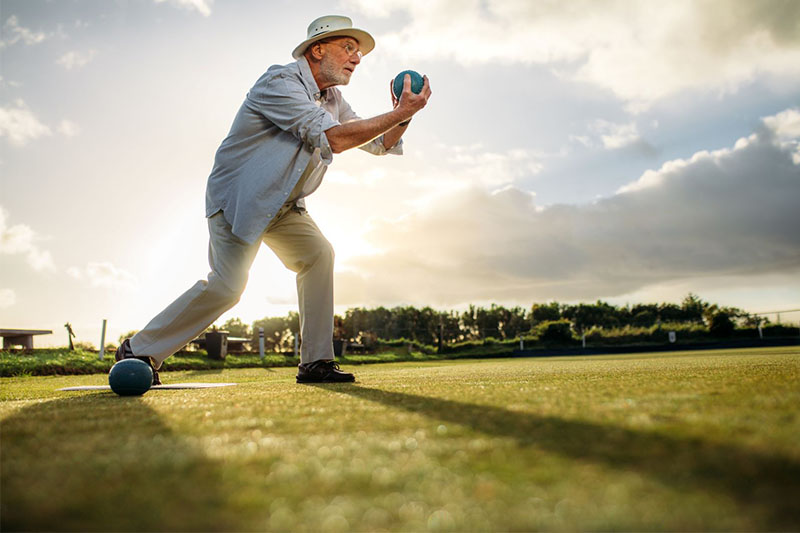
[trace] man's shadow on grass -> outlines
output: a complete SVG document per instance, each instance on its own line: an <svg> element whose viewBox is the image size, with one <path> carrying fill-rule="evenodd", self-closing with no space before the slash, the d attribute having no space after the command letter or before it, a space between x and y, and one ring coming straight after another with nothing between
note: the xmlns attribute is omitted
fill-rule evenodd
<svg viewBox="0 0 800 533"><path fill-rule="evenodd" d="M796 530L800 525L800 506L796 503L800 490L800 463L791 457L765 454L757 451L695 437L683 437L629 429L616 426L513 411L504 408L381 390L350 384L316 386L439 420L459 424L485 434L513 439L520 447L534 447L576 459L604 464L617 469L637 472L679 489L712 491L731 497L766 529Z"/></svg>
<svg viewBox="0 0 800 533"><path fill-rule="evenodd" d="M2 421L2 453L0 457L0 531L38 530L59 531L174 531L179 530L202 531L236 530L243 523L229 509L221 464L207 458L202 451L166 426L159 415L140 398L122 398L110 393L84 395L38 403L23 409Z"/></svg>

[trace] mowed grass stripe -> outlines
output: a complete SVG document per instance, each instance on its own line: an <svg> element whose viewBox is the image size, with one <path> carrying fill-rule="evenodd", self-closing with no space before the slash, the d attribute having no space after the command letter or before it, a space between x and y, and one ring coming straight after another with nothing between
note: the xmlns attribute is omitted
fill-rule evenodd
<svg viewBox="0 0 800 533"><path fill-rule="evenodd" d="M240 384L232 388L183 391L152 391L140 398L119 398L111 393L55 393L57 387L104 383L104 375L2 379L2 440L0 500L3 529L98 530L462 530L613 529L620 530L799 529L795 500L800 491L800 421L795 413L800 397L800 350L793 347L757 350L370 365L353 367L360 381L354 385L295 385L293 368L166 373L166 381L232 381Z"/></svg>

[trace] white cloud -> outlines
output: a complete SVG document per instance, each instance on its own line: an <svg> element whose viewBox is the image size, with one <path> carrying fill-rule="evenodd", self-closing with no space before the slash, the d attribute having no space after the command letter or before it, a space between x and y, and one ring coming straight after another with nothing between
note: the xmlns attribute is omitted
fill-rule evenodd
<svg viewBox="0 0 800 533"><path fill-rule="evenodd" d="M778 136L782 140L788 140L800 138L800 108L792 108L783 111L775 115L763 118L764 124Z"/></svg>
<svg viewBox="0 0 800 533"><path fill-rule="evenodd" d="M478 187L453 192L446 201L420 207L417 211L395 220L374 221L367 239L378 250L373 255L348 259L349 270L337 272L337 300L341 305L404 302L438 305L455 305L472 301L525 301L549 299L591 299L625 294L648 286L675 280L737 276L741 279L775 273L800 275L800 211L796 208L800 192L800 164L792 162L792 152L768 131L743 139L730 149L699 153L686 160L676 160L646 174L614 195L587 205L536 207L531 194L510 186L492 194ZM764 119L765 124L785 124L786 115L778 114L774 120Z"/></svg>
<svg viewBox="0 0 800 533"><path fill-rule="evenodd" d="M331 224L336 226L336 230L328 228L327 232L342 230L351 218L353 205L370 205L380 198L391 197L394 202L380 211L382 216L394 216L420 206L446 201L453 191L477 187L493 190L529 178L543 170L545 159L563 155L542 153L525 148L516 147L503 150L489 150L479 143L469 145L442 145L420 146L406 156L376 163L360 154L344 153L336 166L326 174L325 185L309 199L316 215L329 216ZM344 231L338 247L346 246L354 239ZM356 218L356 230L360 232L368 221L362 218ZM339 254L340 260L348 254Z"/></svg>
<svg viewBox="0 0 800 533"><path fill-rule="evenodd" d="M800 136L800 108L796 108L788 109L770 117L765 117L763 120L765 125L782 140L797 140Z"/></svg>
<svg viewBox="0 0 800 533"><path fill-rule="evenodd" d="M67 137L73 137L79 134L80 130L79 126L75 123L66 119L60 121L58 128L58 132Z"/></svg>
<svg viewBox="0 0 800 533"><path fill-rule="evenodd" d="M634 121L622 124L612 122L601 119L597 119L588 125L588 131L589 135L570 135L569 139L590 148L601 146L606 149L613 150L636 144L646 144L639 134L638 127Z"/></svg>
<svg viewBox="0 0 800 533"><path fill-rule="evenodd" d="M787 149L793 151L793 160L796 165L800 165L800 109L796 108L791 108L772 116L763 118L763 122L768 131L775 135L777 141Z"/></svg>
<svg viewBox="0 0 800 533"><path fill-rule="evenodd" d="M168 2L177 7L184 9L197 11L197 12L206 17L210 16L211 12L211 5L213 4L213 0L153 0L158 4Z"/></svg>
<svg viewBox="0 0 800 533"><path fill-rule="evenodd" d="M0 107L0 137L7 137L12 145L19 146L23 146L28 142L44 136L51 135L51 131L49 127L38 120L34 113L28 108L22 100L17 100L13 106L5 107Z"/></svg>
<svg viewBox="0 0 800 533"><path fill-rule="evenodd" d="M640 140L638 129L635 123L631 122L627 124L616 124L602 120L598 120L593 127L599 134L604 147L608 149L617 149L634 143Z"/></svg>
<svg viewBox="0 0 800 533"><path fill-rule="evenodd" d="M16 293L11 289L4 288L0 290L0 308L5 308L12 307L16 302Z"/></svg>
<svg viewBox="0 0 800 533"><path fill-rule="evenodd" d="M0 206L0 254L15 255L25 255L29 265L36 271L54 271L55 267L50 251L40 249L36 243L43 239L30 227L23 224L17 224L10 227L7 222L8 213Z"/></svg>
<svg viewBox="0 0 800 533"><path fill-rule="evenodd" d="M519 148L510 149L500 152L494 152L486 151L480 143L468 146L457 146L442 147L442 153L447 154L444 162L447 167L457 169L461 183L495 185L500 185L512 182L516 178L531 176L540 173L543 167L539 157L531 150Z"/></svg>
<svg viewBox="0 0 800 533"><path fill-rule="evenodd" d="M69 70L84 67L96 57L98 51L91 49L86 52L72 51L66 53L56 60L57 64Z"/></svg>
<svg viewBox="0 0 800 533"><path fill-rule="evenodd" d="M137 285L138 279L132 274L124 270L117 267L109 262L89 262L84 268L74 267L67 268L67 274L78 280L83 280L89 283L91 287L99 288L122 289L132 290Z"/></svg>
<svg viewBox="0 0 800 533"><path fill-rule="evenodd" d="M0 77L0 88L10 87L17 88L21 87L22 85L21 83L14 81L11 80L7 80L1 76ZM1 47L0 47L1 50L3 48Z"/></svg>
<svg viewBox="0 0 800 533"><path fill-rule="evenodd" d="M33 31L26 27L20 26L18 18L13 14L6 21L3 26L3 38L0 42L0 49L7 46L11 46L19 42L22 42L27 45L34 45L43 42L47 37L46 33Z"/></svg>
<svg viewBox="0 0 800 533"><path fill-rule="evenodd" d="M395 30L376 37L380 47L412 60L447 59L470 65L488 63L547 64L562 76L608 89L629 103L631 110L641 110L654 100L688 89L730 91L764 73L796 77L800 72L800 34L796 28L796 20L800 19L800 3L779 1L723 0L700 2L685 0L665 2L575 0L568 2L532 2L528 0L429 0L425 2L395 2L388 0L351 0L345 4L355 10L373 16L392 16L397 21L408 20Z"/></svg>

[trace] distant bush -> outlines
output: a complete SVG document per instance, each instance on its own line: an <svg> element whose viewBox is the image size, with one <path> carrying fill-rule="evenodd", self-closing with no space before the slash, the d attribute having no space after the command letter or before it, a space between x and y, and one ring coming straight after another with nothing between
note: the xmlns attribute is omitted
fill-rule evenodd
<svg viewBox="0 0 800 533"><path fill-rule="evenodd" d="M85 341L74 342L74 347L76 350L87 351L97 351L97 349L93 343Z"/></svg>
<svg viewBox="0 0 800 533"><path fill-rule="evenodd" d="M131 338L138 333L139 330L131 330L127 332L120 335L118 341L120 345L124 342L124 340Z"/></svg>
<svg viewBox="0 0 800 533"><path fill-rule="evenodd" d="M389 340L383 339L377 339L377 346L379 350L383 349L392 348L396 349L399 348L406 348L410 346L412 351L418 351L425 354L431 354L436 353L437 349L436 347L404 338L403 338Z"/></svg>
<svg viewBox="0 0 800 533"><path fill-rule="evenodd" d="M546 342L569 342L574 340L570 321L566 320L559 320L555 321L545 321L535 327L539 341Z"/></svg>
<svg viewBox="0 0 800 533"><path fill-rule="evenodd" d="M728 314L723 312L718 312L713 315L710 322L709 329L710 334L715 337L726 338L731 337L735 329L735 325Z"/></svg>
<svg viewBox="0 0 800 533"><path fill-rule="evenodd" d="M780 337L796 337L800 336L800 329L796 326L789 326L782 324L771 324L769 325L762 326L762 333L765 338ZM749 327L747 328L737 328L734 332L734 338L759 338L758 327Z"/></svg>
<svg viewBox="0 0 800 533"><path fill-rule="evenodd" d="M704 325L688 323L666 323L645 327L628 326L612 328L593 327L586 332L587 345L596 346L617 346L637 344L663 344L668 342L669 332L674 331L681 342L702 340L708 338L708 330Z"/></svg>

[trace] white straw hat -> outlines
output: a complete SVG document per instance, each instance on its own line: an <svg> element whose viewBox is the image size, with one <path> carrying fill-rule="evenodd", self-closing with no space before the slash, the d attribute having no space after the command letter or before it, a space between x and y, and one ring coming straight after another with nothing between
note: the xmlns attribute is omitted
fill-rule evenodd
<svg viewBox="0 0 800 533"><path fill-rule="evenodd" d="M319 40L326 38L340 36L348 36L357 40L359 44L359 49L364 56L374 48L375 44L373 37L366 31L352 27L352 21L349 17L334 15L319 17L309 25L307 31L307 38L294 49L292 55L296 60L302 55L310 44Z"/></svg>

